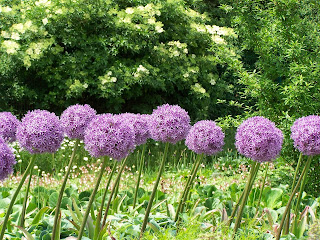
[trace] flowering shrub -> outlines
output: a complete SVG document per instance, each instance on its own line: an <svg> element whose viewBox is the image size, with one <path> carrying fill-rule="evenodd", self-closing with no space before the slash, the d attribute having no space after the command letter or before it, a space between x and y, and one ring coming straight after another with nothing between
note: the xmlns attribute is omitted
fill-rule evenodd
<svg viewBox="0 0 320 240"><path fill-rule="evenodd" d="M62 125L67 136L72 139L76 138L79 139L83 140L84 138L84 132L87 126L91 120L95 117L96 113L96 111L88 105L87 104L83 105L76 104L69 107L63 112L60 118L61 122Z"/></svg>
<svg viewBox="0 0 320 240"><path fill-rule="evenodd" d="M2 83L0 90L4 93L0 97L1 108L6 109L12 107L21 112L35 108L50 109L60 113L68 106L84 100L99 112L151 112L153 107L167 102L178 103L194 116L203 117L209 114L217 116L239 113L242 109L238 102L243 100L233 94L241 88L235 75L242 74L241 64L234 48L230 43L236 36L232 29L220 26L205 13L208 4L202 0L195 3L181 0L175 1L100 1L88 2L83 0L73 1L44 0L38 1L7 1L0 4L0 76ZM123 103L132 102L129 106Z"/></svg>
<svg viewBox="0 0 320 240"><path fill-rule="evenodd" d="M190 123L190 118L187 112L178 105L173 105L165 104L156 108L153 112L150 117L148 122L151 138L157 141L168 142L175 144L179 141L184 140L191 126Z"/></svg>
<svg viewBox="0 0 320 240"><path fill-rule="evenodd" d="M260 162L270 161L276 158L280 153L282 147L283 139L283 135L280 129L277 128L274 123L269 120L265 118L260 116L256 116L248 119L243 122L238 128L236 134L236 142L235 144L238 151L245 156L255 161Z"/></svg>
<svg viewBox="0 0 320 240"><path fill-rule="evenodd" d="M0 137L1 137L7 142L12 142L16 141L16 133L17 127L19 124L20 123L18 119L12 113L8 112L1 112L0 115Z"/></svg>
<svg viewBox="0 0 320 240"><path fill-rule="evenodd" d="M220 127L216 125L214 121L207 120L203 120L198 122L193 125L188 134L186 138L186 146L191 150L199 154L203 153L207 155L212 155L222 150L224 143L224 138L225 136Z"/></svg>
<svg viewBox="0 0 320 240"><path fill-rule="evenodd" d="M33 154L38 153L52 153L58 150L64 138L64 133L59 119L56 115L45 110L34 110L28 112L22 119L20 124L17 129L17 138L21 146L31 153Z"/></svg>

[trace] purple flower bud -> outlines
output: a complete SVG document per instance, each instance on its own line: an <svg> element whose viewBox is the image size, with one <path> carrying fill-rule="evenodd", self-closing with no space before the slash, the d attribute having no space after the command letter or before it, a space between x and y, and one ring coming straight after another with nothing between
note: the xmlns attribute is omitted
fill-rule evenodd
<svg viewBox="0 0 320 240"><path fill-rule="evenodd" d="M2 181L7 178L7 177L13 173L13 165L16 164L15 157L11 148L5 143L3 139L0 138L1 139L0 142L0 181Z"/></svg>
<svg viewBox="0 0 320 240"><path fill-rule="evenodd" d="M224 143L224 138L225 136L220 127L216 125L214 121L207 120L203 120L194 124L191 128L186 138L186 144L188 148L198 154L212 155L222 150Z"/></svg>
<svg viewBox="0 0 320 240"><path fill-rule="evenodd" d="M52 153L58 150L64 138L64 132L61 123L59 119L56 115L45 110L34 110L30 111L25 115L17 129L17 138L21 146L33 154L38 153Z"/></svg>
<svg viewBox="0 0 320 240"><path fill-rule="evenodd" d="M150 135L148 127L148 121L147 123L148 117L150 115L145 115L129 113L126 113L118 115L124 121L128 123L126 124L131 124L135 133L134 142L135 140L135 145L138 146L142 144L146 143L147 139L150 138Z"/></svg>
<svg viewBox="0 0 320 240"><path fill-rule="evenodd" d="M87 104L83 105L76 104L76 105L69 106L62 114L60 118L62 125L67 136L72 139L78 139L83 140L84 138L84 132L87 126L91 120L95 117L96 113L96 111L88 105Z"/></svg>
<svg viewBox="0 0 320 240"><path fill-rule="evenodd" d="M276 158L280 153L282 147L283 139L283 135L280 129L277 128L273 122L266 118L259 116L253 117L246 120L238 127L236 135L236 142L235 144L238 152L251 159L255 161L260 162L270 161Z"/></svg>
<svg viewBox="0 0 320 240"><path fill-rule="evenodd" d="M1 112L0 115L0 137L2 137L4 141L12 143L11 142L17 141L16 140L16 132L17 128L20 123L20 122L12 113L8 112Z"/></svg>
<svg viewBox="0 0 320 240"><path fill-rule="evenodd" d="M158 106L153 112L150 116L148 124L150 133L152 138L157 141L168 142L175 144L179 141L184 140L191 126L190 123L190 118L187 112L178 105L174 105L164 104L166 105Z"/></svg>
<svg viewBox="0 0 320 240"><path fill-rule="evenodd" d="M291 139L293 139L295 148L297 148L302 154L311 156L320 154L320 116L313 115L309 115L311 116L302 117L296 120L291 128Z"/></svg>
<svg viewBox="0 0 320 240"><path fill-rule="evenodd" d="M134 148L134 131L131 125L127 124L118 117L110 114L103 114L101 115L97 115L89 124L85 132L84 140L85 148L92 156L97 157L108 156L118 160L125 158Z"/></svg>

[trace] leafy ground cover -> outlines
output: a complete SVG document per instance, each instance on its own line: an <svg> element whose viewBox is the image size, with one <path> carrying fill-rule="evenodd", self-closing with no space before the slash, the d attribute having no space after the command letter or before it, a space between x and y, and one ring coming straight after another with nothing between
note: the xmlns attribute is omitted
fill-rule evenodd
<svg viewBox="0 0 320 240"><path fill-rule="evenodd" d="M180 196L195 157L182 147L178 145L172 150L171 158L161 179L159 189L156 194L155 202L151 210L150 221L143 239L232 239L232 230L226 226L228 218L231 214L234 204L240 196L249 175L249 162L230 149L223 156L209 157L201 166L199 170L188 200L186 209L179 224L173 221ZM242 226L235 239L273 239L289 197L289 189L295 168L289 165L275 163L270 165L264 164L259 172L246 206ZM139 149L132 156L122 175L117 196L112 200L107 223L103 239L131 239L138 238L145 211L156 175L157 160L149 164L142 176L138 196L138 202L135 208L132 207L135 184L138 174L136 160L139 156ZM54 212L64 169L57 170L48 174L37 166L33 171L33 177L31 181L31 190L28 199L25 228L17 228L23 201L25 188L21 192L14 206L14 212L10 220L11 228L7 229L9 239L20 239L24 236L28 239L50 239L53 224ZM94 162L84 152L77 165L73 168L62 200L61 239L69 239L77 234L83 213L86 208L97 174L101 167L101 159ZM299 239L316 239L319 234L319 226L317 222L320 198L304 193L302 200L301 209L302 213L301 217L302 231ZM21 161L17 167L17 174L1 183L0 193L0 217L3 217L15 188L21 178L19 169L23 170L24 166ZM94 225L106 182L111 170L108 165L93 204L89 218L84 239L92 239L94 231ZM67 157L75 142L66 140L55 157ZM158 153L155 147L161 148L163 144L150 143L150 149L152 160ZM259 207L260 190L264 177L266 168L269 169ZM287 175L287 180L277 181L283 174ZM290 236L286 239L298 239ZM116 179L114 175L112 182Z"/></svg>

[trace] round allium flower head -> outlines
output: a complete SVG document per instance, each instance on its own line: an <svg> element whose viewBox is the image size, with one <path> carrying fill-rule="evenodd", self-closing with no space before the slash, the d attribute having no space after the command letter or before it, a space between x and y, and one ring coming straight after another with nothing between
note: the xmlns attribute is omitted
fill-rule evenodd
<svg viewBox="0 0 320 240"><path fill-rule="evenodd" d="M280 129L277 128L273 122L266 118L259 116L255 116L257 117L252 117L246 120L238 127L235 138L236 142L235 144L238 152L249 158L258 162L263 162L270 161L276 158L280 153L282 147L283 139L283 135Z"/></svg>
<svg viewBox="0 0 320 240"><path fill-rule="evenodd" d="M148 117L145 115L129 113L124 113L117 116L123 119L122 120L127 122L127 124L131 124L133 128L135 134L134 139L135 145L138 146L142 144L146 143L147 139L150 138L150 135L148 127L148 121L147 123Z"/></svg>
<svg viewBox="0 0 320 240"><path fill-rule="evenodd" d="M60 118L62 125L67 136L72 139L78 139L83 140L84 138L84 132L87 126L91 120L95 117L96 113L96 111L88 105L87 104L83 105L76 104L76 105L69 106L62 114Z"/></svg>
<svg viewBox="0 0 320 240"><path fill-rule="evenodd" d="M158 106L152 113L149 118L148 124L151 138L157 141L168 142L175 144L179 141L184 140L191 126L190 123L190 118L187 112L178 105L174 105L164 104L166 105Z"/></svg>
<svg viewBox="0 0 320 240"><path fill-rule="evenodd" d="M91 121L86 129L84 138L85 148L92 156L97 157L108 156L118 160L125 158L134 148L134 131L131 125L127 124L117 116L113 116L110 114L101 114L103 115L98 115Z"/></svg>
<svg viewBox="0 0 320 240"><path fill-rule="evenodd" d="M295 148L297 148L302 154L307 155L316 155L320 154L320 116L311 115L309 116L303 117L296 120L291 128L291 138L293 139Z"/></svg>
<svg viewBox="0 0 320 240"><path fill-rule="evenodd" d="M55 114L45 110L34 110L28 112L22 119L21 123L17 129L17 138L21 146L33 154L38 153L52 153L58 150L64 138L64 132L61 123L59 119Z"/></svg>
<svg viewBox="0 0 320 240"><path fill-rule="evenodd" d="M224 138L225 136L222 130L214 121L207 120L203 120L194 124L191 128L186 138L186 144L188 148L198 154L212 155L222 150L224 143Z"/></svg>
<svg viewBox="0 0 320 240"><path fill-rule="evenodd" d="M0 137L2 137L4 141L9 142L14 142L16 139L16 131L18 126L20 122L12 113L8 112L1 112L0 115Z"/></svg>
<svg viewBox="0 0 320 240"><path fill-rule="evenodd" d="M1 181L7 178L9 175L13 173L13 165L16 163L14 154L13 153L12 149L10 149L8 145L4 142L4 140L0 138L0 180Z"/></svg>

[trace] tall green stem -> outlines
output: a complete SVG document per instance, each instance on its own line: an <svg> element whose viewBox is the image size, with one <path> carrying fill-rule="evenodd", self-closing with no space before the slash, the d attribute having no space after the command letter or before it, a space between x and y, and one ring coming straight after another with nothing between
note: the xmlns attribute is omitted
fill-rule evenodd
<svg viewBox="0 0 320 240"><path fill-rule="evenodd" d="M245 191L244 196L243 196L239 210L235 224L233 238L234 238L237 231L240 226L240 224L242 217L243 211L245 206L250 192L255 178L257 174L258 169L261 163L255 162L252 165L251 171L250 172L250 176L248 182L244 191Z"/></svg>
<svg viewBox="0 0 320 240"><path fill-rule="evenodd" d="M168 141L165 146L164 154L163 157L158 174L152 193L149 200L145 215L141 230L140 234L140 238L143 236L148 220L152 205L157 189L162 173L163 172L167 156L169 145Z"/></svg>
<svg viewBox="0 0 320 240"><path fill-rule="evenodd" d="M0 236L0 240L3 240L4 235L9 218L11 212L15 201L24 183L27 176L30 172L33 167L35 159L35 155L33 154L31 157L31 158L26 170L25 171L15 192L11 200L5 216L5 218L3 222L1 231Z"/></svg>
<svg viewBox="0 0 320 240"><path fill-rule="evenodd" d="M228 224L229 228L231 224L236 213L245 193L245 189L244 189L241 194L238 200L237 201L237 202L229 218L227 226ZM247 186L249 183L249 189L251 189L253 185L254 180L256 177L258 172L258 168L255 169L253 175L254 173L253 177L251 177L251 180L249 176L250 183L248 180ZM251 171L252 171L253 170L251 167ZM251 173L250 171L250 175L252 174Z"/></svg>
<svg viewBox="0 0 320 240"><path fill-rule="evenodd" d="M196 162L189 176L188 180L186 184L180 200L176 213L175 217L175 221L176 223L179 219L179 216L180 212L183 212L185 202L186 202L188 195L189 192L196 175L197 172L203 158L203 154L199 154L197 157Z"/></svg>
<svg viewBox="0 0 320 240"><path fill-rule="evenodd" d="M295 218L294 219L293 229L294 233L295 233L297 226L298 220L298 216L301 200L305 184L306 184L307 174L304 174L300 188L296 204L294 214ZM311 162L312 161L308 162L308 167L306 171L307 173L310 167ZM309 156L310 159L313 157Z"/></svg>
<svg viewBox="0 0 320 240"><path fill-rule="evenodd" d="M134 198L133 205L133 209L135 208L137 197L139 187L140 183L141 174L143 169L144 161L144 155L146 147L146 144L144 144L143 147L141 154L139 166L139 171L136 185Z"/></svg>
<svg viewBox="0 0 320 240"><path fill-rule="evenodd" d="M296 167L292 183L291 190L291 194L293 190L296 182L296 178L300 167L303 156L302 152L301 154L300 152L298 163ZM286 236L289 232L290 222L290 212L291 206L289 206L289 209L287 214L286 221L284 228L284 233Z"/></svg>
<svg viewBox="0 0 320 240"><path fill-rule="evenodd" d="M258 203L256 207L257 211L258 212L260 205L263 191L264 191L265 184L268 172L269 166L269 161L266 166L265 174L263 180L260 190L258 201Z"/></svg>
<svg viewBox="0 0 320 240"><path fill-rule="evenodd" d="M98 215L97 216L95 227L95 230L94 239L96 239L100 231L101 227L100 225L101 221L102 214L104 206L106 195L108 191L109 186L115 171L117 167L118 161L114 161L114 162L111 173L110 174L108 178L108 179L103 196L101 202L101 204ZM107 161L106 159L105 161Z"/></svg>
<svg viewBox="0 0 320 240"><path fill-rule="evenodd" d="M32 176L32 174L33 166L30 171L28 183L26 189L25 197L24 198L23 207L21 213L19 226L22 227L24 227L25 218L27 202L28 194L30 187Z"/></svg>
<svg viewBox="0 0 320 240"><path fill-rule="evenodd" d="M119 184L122 172L126 164L128 158L126 157L123 161L119 171L116 179L112 188L107 205L104 215L103 221L102 224L102 229L105 225L107 217L111 202L113 196L118 185Z"/></svg>
<svg viewBox="0 0 320 240"><path fill-rule="evenodd" d="M76 139L75 145L68 165L67 170L65 174L63 182L60 190L58 199L55 211L55 215L51 239L54 240L56 239L56 232L58 231L56 231L58 227L58 220L60 212L61 203L64 191L72 166L76 151L77 151L80 140L78 139ZM57 237L61 237L59 236L57 236Z"/></svg>
<svg viewBox="0 0 320 240"><path fill-rule="evenodd" d="M303 178L307 173L310 166L311 161L311 157L309 158L308 158L307 162L302 172L294 189L292 192L287 204L286 208L283 214L281 222L277 232L276 240L279 240L280 238L282 229L289 209L293 198Z"/></svg>
<svg viewBox="0 0 320 240"><path fill-rule="evenodd" d="M94 198L98 189L102 176L105 170L106 164L107 162L106 157L105 157L97 180L93 191L90 197L88 205L84 217L83 215L83 220L79 231L78 240L81 240L84 230L85 227L87 222L87 219L91 209L91 206L94 200Z"/></svg>

